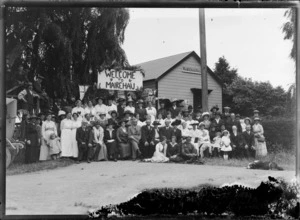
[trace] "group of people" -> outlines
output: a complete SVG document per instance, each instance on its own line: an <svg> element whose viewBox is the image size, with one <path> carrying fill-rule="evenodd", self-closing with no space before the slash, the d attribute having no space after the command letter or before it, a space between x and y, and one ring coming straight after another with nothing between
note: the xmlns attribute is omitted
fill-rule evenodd
<svg viewBox="0 0 300 220"><path fill-rule="evenodd" d="M125 97L121 97L117 100L113 97L108 98L106 106L103 98L96 98L96 106L91 99L83 104L79 99L72 109L58 108L56 115L52 112L42 113L38 115L25 115L17 117L17 124L20 124L21 132L21 138L26 144L26 163L61 158L72 158L79 163L85 161L89 163L93 161L114 161L130 159L135 160L140 159L151 162L164 162L171 161L175 162L192 161L200 157L223 157L226 161L230 158L263 157L267 155L267 151L263 128L260 122L259 113L256 109L252 118L248 117L241 119L239 114L230 113L230 107L224 107L224 113L220 112L218 106L213 106L209 112L203 112L199 109L194 110L192 106L182 108L176 99L171 100L172 107L166 109L164 99L159 104L160 108L157 110L150 101L146 103L142 100L135 101L129 96L126 101Z"/></svg>

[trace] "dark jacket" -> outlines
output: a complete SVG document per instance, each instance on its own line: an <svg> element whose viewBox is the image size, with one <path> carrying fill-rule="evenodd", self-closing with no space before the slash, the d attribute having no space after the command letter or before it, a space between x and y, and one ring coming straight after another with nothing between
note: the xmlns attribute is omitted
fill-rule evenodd
<svg viewBox="0 0 300 220"><path fill-rule="evenodd" d="M139 117L140 121L144 122L146 119L147 113L145 108L135 108L135 113L138 113L140 118Z"/></svg>
<svg viewBox="0 0 300 220"><path fill-rule="evenodd" d="M163 119L165 119L167 116L167 111L168 113L167 109L163 108L161 108L159 109L157 114L161 114Z"/></svg>
<svg viewBox="0 0 300 220"><path fill-rule="evenodd" d="M118 105L117 108L118 117L121 118L123 118L124 114L124 112L125 106L124 108L120 106L122 105Z"/></svg>
<svg viewBox="0 0 300 220"><path fill-rule="evenodd" d="M116 135L116 130L112 130L112 135L110 135L110 133L106 128L104 131L104 143L107 144L108 142L108 140L115 140L115 142L117 138Z"/></svg>
<svg viewBox="0 0 300 220"><path fill-rule="evenodd" d="M77 129L76 134L76 140L79 146L83 144L87 144L86 145L90 142L89 141L91 130L89 127L86 127L84 131L82 127L81 127Z"/></svg>
<svg viewBox="0 0 300 220"><path fill-rule="evenodd" d="M170 126L167 130L166 127L162 127L161 129L160 127L160 137L165 136L169 142L170 141L171 141L172 136L173 132L173 128L171 127Z"/></svg>
<svg viewBox="0 0 300 220"><path fill-rule="evenodd" d="M108 124L112 123L113 125L113 127L116 131L119 127L117 119L109 118L108 120Z"/></svg>
<svg viewBox="0 0 300 220"><path fill-rule="evenodd" d="M180 108L176 107L175 110L172 106L169 110L171 112L171 116L172 118L176 118L180 112L181 111Z"/></svg>
<svg viewBox="0 0 300 220"><path fill-rule="evenodd" d="M143 125L145 126L142 126L141 131L141 143L143 143L143 145L146 141L150 143L152 140L154 143L155 137L155 132L154 128L150 126L150 130L147 125Z"/></svg>
<svg viewBox="0 0 300 220"><path fill-rule="evenodd" d="M231 144L237 146L235 147L240 147L242 146L244 141L243 138L242 133L237 132L237 136L235 136L232 132L230 135Z"/></svg>
<svg viewBox="0 0 300 220"><path fill-rule="evenodd" d="M249 147L254 146L254 134L251 130L250 135L249 135L247 131L244 131L242 134L243 139L243 143L244 145L248 145Z"/></svg>
<svg viewBox="0 0 300 220"><path fill-rule="evenodd" d="M232 126L234 125L237 127L237 131L240 132L242 132L242 128L240 122L241 121L239 121L235 119L236 120L229 119L226 125L226 129L230 132L232 132Z"/></svg>
<svg viewBox="0 0 300 220"><path fill-rule="evenodd" d="M211 127L212 126L216 127L216 131L220 131L221 130L221 126L225 124L225 123L221 118L218 123L216 120L217 119L213 119L211 123Z"/></svg>
<svg viewBox="0 0 300 220"><path fill-rule="evenodd" d="M182 134L181 129L180 131L177 127L176 131L173 127L172 130L172 137L173 135L176 136L176 141L177 143L181 143L182 141Z"/></svg>
<svg viewBox="0 0 300 220"><path fill-rule="evenodd" d="M181 152L180 145L176 143L173 147L171 144L172 143L168 143L167 151L166 152L166 156L169 157L176 155L179 155Z"/></svg>

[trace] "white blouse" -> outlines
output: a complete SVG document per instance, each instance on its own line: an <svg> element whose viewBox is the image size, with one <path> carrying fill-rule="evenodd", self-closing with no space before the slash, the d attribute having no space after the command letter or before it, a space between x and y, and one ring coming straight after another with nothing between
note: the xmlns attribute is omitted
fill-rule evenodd
<svg viewBox="0 0 300 220"><path fill-rule="evenodd" d="M94 133L94 141L97 143L102 145L103 144L104 132L103 128L102 127L98 127L100 128L98 129L94 127L93 129Z"/></svg>
<svg viewBox="0 0 300 220"><path fill-rule="evenodd" d="M47 120L43 122L42 127L42 134L43 138L47 138L46 133L46 132L50 130L57 136L57 128L54 122L52 121L47 121Z"/></svg>

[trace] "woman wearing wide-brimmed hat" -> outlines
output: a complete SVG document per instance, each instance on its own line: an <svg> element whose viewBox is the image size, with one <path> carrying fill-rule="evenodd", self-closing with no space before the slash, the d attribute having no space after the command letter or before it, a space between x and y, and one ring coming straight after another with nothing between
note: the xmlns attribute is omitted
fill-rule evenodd
<svg viewBox="0 0 300 220"><path fill-rule="evenodd" d="M256 153L256 156L258 159L263 157L267 156L267 149L264 135L264 131L263 127L260 123L261 119L259 117L255 117L254 120L254 125L252 126L254 134L255 140L255 145L254 145Z"/></svg>
<svg viewBox="0 0 300 220"><path fill-rule="evenodd" d="M171 118L174 119L177 117L181 110L181 108L177 107L177 105L178 99L174 98L171 100L172 106L169 110L171 113Z"/></svg>
<svg viewBox="0 0 300 220"><path fill-rule="evenodd" d="M118 119L118 115L117 111L113 110L110 114L111 114L111 118L108 119L108 124L113 124L113 128L116 130L117 130L119 126L118 125L118 121L119 123Z"/></svg>
<svg viewBox="0 0 300 220"><path fill-rule="evenodd" d="M40 146L40 139L38 130L35 122L37 117L35 115L31 115L33 116L29 117L29 123L27 124L25 138L26 136L25 144L26 142L25 157L25 163L33 163L38 161L39 160Z"/></svg>
<svg viewBox="0 0 300 220"><path fill-rule="evenodd" d="M45 160L49 160L50 158L49 149L47 145L48 140L49 142L50 136L53 132L56 136L58 135L57 130L56 123L51 120L52 118L52 112L48 112L46 115L46 121L43 122L42 127L42 141L39 160L43 161Z"/></svg>
<svg viewBox="0 0 300 220"><path fill-rule="evenodd" d="M209 112L203 112L202 117L203 120L202 121L205 125L205 129L209 130L210 129L211 121L210 120L210 116Z"/></svg>
<svg viewBox="0 0 300 220"><path fill-rule="evenodd" d="M215 119L216 114L219 109L218 105L213 106L210 110L211 114L210 112L210 119L211 121Z"/></svg>
<svg viewBox="0 0 300 220"><path fill-rule="evenodd" d="M102 127L100 122L99 121L95 121L92 131L91 140L88 142L92 143L95 148L94 162L95 161L101 161L108 160L107 150L106 146L104 142L104 130Z"/></svg>
<svg viewBox="0 0 300 220"><path fill-rule="evenodd" d="M126 159L130 157L131 155L131 150L128 137L128 129L126 126L128 120L122 119L121 121L120 119L119 126L120 126L117 131L116 136L118 143L119 151L121 160L122 159Z"/></svg>
<svg viewBox="0 0 300 220"><path fill-rule="evenodd" d="M97 105L95 107L96 115L99 115L100 112L105 112L106 115L107 113L107 107L104 103L103 105L103 98L101 97L97 97L96 99Z"/></svg>

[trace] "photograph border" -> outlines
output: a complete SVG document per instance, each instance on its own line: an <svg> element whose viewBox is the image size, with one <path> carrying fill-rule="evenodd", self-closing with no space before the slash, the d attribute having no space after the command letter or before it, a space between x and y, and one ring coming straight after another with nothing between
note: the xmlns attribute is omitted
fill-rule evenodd
<svg viewBox="0 0 300 220"><path fill-rule="evenodd" d="M0 219L83 219L88 219L87 215L19 215L6 215L5 211L6 205L6 131L6 90L5 75L6 71L5 48L5 8L8 7L64 7L115 7L138 8L233 8L296 8L296 14L295 41L296 47L295 79L296 85L296 127L295 131L296 143L295 157L296 155L295 174L297 179L300 180L300 95L300 20L300 3L297 1L242 1L205 1L183 0L127 0L107 0L103 1L95 0L62 0L58 1L48 0L19 0L21 1L12 0L0 1L0 52L1 54L0 61L0 130L1 134L0 139L1 148L0 153Z"/></svg>

